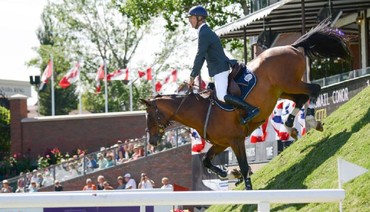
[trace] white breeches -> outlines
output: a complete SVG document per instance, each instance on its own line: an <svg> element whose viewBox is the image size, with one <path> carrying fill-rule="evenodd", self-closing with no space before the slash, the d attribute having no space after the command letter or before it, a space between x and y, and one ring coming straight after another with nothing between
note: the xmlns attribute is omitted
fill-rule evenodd
<svg viewBox="0 0 370 212"><path fill-rule="evenodd" d="M216 95L219 100L225 102L224 97L227 94L228 78L229 71L225 71L220 73L214 76L214 80L216 91Z"/></svg>

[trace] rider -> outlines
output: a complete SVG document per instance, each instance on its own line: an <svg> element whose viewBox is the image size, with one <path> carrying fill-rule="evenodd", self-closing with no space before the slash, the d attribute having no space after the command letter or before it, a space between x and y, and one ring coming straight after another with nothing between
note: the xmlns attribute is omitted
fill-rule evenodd
<svg viewBox="0 0 370 212"><path fill-rule="evenodd" d="M227 94L228 78L231 61L225 54L219 37L212 31L206 23L206 19L208 14L205 8L201 6L193 6L188 13L188 18L190 23L193 28L198 29L198 50L195 58L193 67L190 75L189 86L193 86L195 77L198 76L205 60L207 61L209 76L214 78L217 98L221 101L232 105L236 107L247 111L247 116L242 119L240 123L245 124L254 117L259 114L259 109L245 102L241 98Z"/></svg>

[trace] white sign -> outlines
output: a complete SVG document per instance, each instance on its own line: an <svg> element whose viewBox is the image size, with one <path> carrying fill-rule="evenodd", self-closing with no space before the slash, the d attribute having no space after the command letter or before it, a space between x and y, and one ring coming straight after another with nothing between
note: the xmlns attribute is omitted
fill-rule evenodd
<svg viewBox="0 0 370 212"><path fill-rule="evenodd" d="M23 81L4 80L0 80L0 93L8 97L12 96L16 94L20 94L29 97L31 97L31 86L29 82Z"/></svg>

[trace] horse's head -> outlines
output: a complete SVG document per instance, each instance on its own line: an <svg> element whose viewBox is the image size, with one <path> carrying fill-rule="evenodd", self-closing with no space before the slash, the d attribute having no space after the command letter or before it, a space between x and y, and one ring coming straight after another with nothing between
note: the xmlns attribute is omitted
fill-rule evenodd
<svg viewBox="0 0 370 212"><path fill-rule="evenodd" d="M147 117L147 126L146 131L148 135L149 139L149 143L154 146L157 146L165 132L165 128L169 125L169 121L159 109L157 106L155 98L154 100L148 100L140 99L141 103L145 104L146 105Z"/></svg>

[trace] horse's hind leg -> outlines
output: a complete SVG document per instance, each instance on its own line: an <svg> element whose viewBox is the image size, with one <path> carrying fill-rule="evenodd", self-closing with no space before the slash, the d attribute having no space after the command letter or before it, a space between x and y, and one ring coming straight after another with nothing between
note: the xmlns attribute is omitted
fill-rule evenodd
<svg viewBox="0 0 370 212"><path fill-rule="evenodd" d="M250 177L250 172L251 174L250 168L248 164L246 153L246 151L244 143L244 139L242 139L238 141L231 142L231 147L233 150L236 156L238 161L239 167L243 176L245 184L245 189L248 190L252 190L252 185Z"/></svg>
<svg viewBox="0 0 370 212"><path fill-rule="evenodd" d="M217 155L222 152L226 149L226 147L214 145L212 145L212 146L203 157L203 165L218 175L222 178L228 177L227 176L227 172L217 167L212 164L212 159Z"/></svg>
<svg viewBox="0 0 370 212"><path fill-rule="evenodd" d="M318 95L319 90L315 90L312 94L314 96L309 96L305 94L292 94L282 93L281 98L289 99L295 102L296 103L295 107L289 116L284 124L290 129L293 127L295 117L302 108L305 103L310 99L309 105L308 106L306 115L306 119L309 125L319 131L323 131L322 127L321 122L317 122L314 118L314 103ZM293 134L292 137L294 137Z"/></svg>

